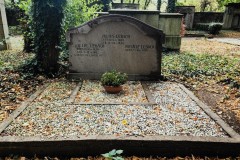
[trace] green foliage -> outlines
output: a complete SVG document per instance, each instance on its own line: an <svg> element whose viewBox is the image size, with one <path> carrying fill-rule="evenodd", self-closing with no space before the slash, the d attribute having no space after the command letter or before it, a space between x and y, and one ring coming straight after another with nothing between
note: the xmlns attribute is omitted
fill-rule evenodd
<svg viewBox="0 0 240 160"><path fill-rule="evenodd" d="M64 60L68 58L68 52L66 42L65 35L68 29L73 28L71 27L76 27L96 17L97 16L96 12L101 10L102 5L100 5L98 0L87 1L85 0L68 0L64 9L64 13L63 26L62 24L63 31L61 37L61 45L62 52L60 56L60 58Z"/></svg>
<svg viewBox="0 0 240 160"><path fill-rule="evenodd" d="M108 12L110 7L110 0L101 0L103 6L102 10L103 8L103 12Z"/></svg>
<svg viewBox="0 0 240 160"><path fill-rule="evenodd" d="M25 53L18 50L8 50L4 51L1 51L0 58L0 71L5 70L17 70L23 65L24 65L25 62L30 60L33 59L33 55L31 54L25 55Z"/></svg>
<svg viewBox="0 0 240 160"><path fill-rule="evenodd" d="M207 31L208 31L210 23L197 23L195 27L196 30Z"/></svg>
<svg viewBox="0 0 240 160"><path fill-rule="evenodd" d="M21 29L21 26L9 26L9 35L11 36L22 35L23 33Z"/></svg>
<svg viewBox="0 0 240 160"><path fill-rule="evenodd" d="M91 1L81 0L68 0L64 9L64 13L63 28L65 33L69 28L78 26L96 17L97 16L96 12L100 10L102 6L98 4L98 1L96 0Z"/></svg>
<svg viewBox="0 0 240 160"><path fill-rule="evenodd" d="M210 34L215 34L213 35L219 34L219 33L222 28L223 24L221 23L211 23L209 26L208 30Z"/></svg>
<svg viewBox="0 0 240 160"><path fill-rule="evenodd" d="M175 76L189 78L196 78L205 79L206 77L215 79L220 82L225 82L229 84L235 84L232 86L240 86L240 79L238 78L240 75L240 59L238 58L231 58L222 56L205 54L195 54L186 53L182 54L169 54L164 56L163 59L163 74L168 77L173 77Z"/></svg>
<svg viewBox="0 0 240 160"><path fill-rule="evenodd" d="M157 0L157 10L159 10L160 11L162 3L162 0Z"/></svg>
<svg viewBox="0 0 240 160"><path fill-rule="evenodd" d="M29 15L31 11L32 3L32 1L30 0L23 0L25 1L21 1L17 4L16 4L20 9L24 11L25 15Z"/></svg>
<svg viewBox="0 0 240 160"><path fill-rule="evenodd" d="M125 83L126 83L127 79L127 74L125 73L121 73L114 70L112 71L106 72L102 75L101 80L102 85L111 86L119 86Z"/></svg>
<svg viewBox="0 0 240 160"><path fill-rule="evenodd" d="M175 0L168 0L167 11L167 12L172 13L176 12L175 11L176 0L175 2Z"/></svg>
<svg viewBox="0 0 240 160"><path fill-rule="evenodd" d="M240 3L240 0L216 0L218 3L218 7L220 10L224 10L224 6L228 4L229 3Z"/></svg>
<svg viewBox="0 0 240 160"><path fill-rule="evenodd" d="M107 153L101 155L104 157L110 160L124 160L124 157L123 159L121 155L123 152L123 150L119 150L113 149L113 150Z"/></svg>
<svg viewBox="0 0 240 160"><path fill-rule="evenodd" d="M240 0L200 0L202 1L198 0L184 0L186 1L177 2L177 5L186 6L191 5L195 6L195 10L198 12L202 10L207 11L216 11L220 12L218 11L224 12L225 8L225 4L226 5L229 3L240 3Z"/></svg>
<svg viewBox="0 0 240 160"><path fill-rule="evenodd" d="M213 22L211 23L200 23L196 24L196 25L195 29L198 30L207 31L211 34L219 34L220 30L222 29L222 25L224 24L220 23L217 23Z"/></svg>
<svg viewBox="0 0 240 160"><path fill-rule="evenodd" d="M34 38L35 54L36 52L37 63L40 68L43 69L46 74L50 74L51 75L57 72L59 66L57 62L58 62L59 55L60 49L60 39L62 31L62 22L64 15L64 7L66 0L34 0L32 1L33 5L33 29L35 34Z"/></svg>
<svg viewBox="0 0 240 160"><path fill-rule="evenodd" d="M32 1L30 0L23 0L25 1L21 1L15 5L24 13L22 16L19 20L20 22L21 32L23 33L24 39L24 51L28 52L32 52L34 48L34 44L33 41L35 34L33 30L32 12Z"/></svg>
<svg viewBox="0 0 240 160"><path fill-rule="evenodd" d="M176 6L184 6L185 3L183 2L176 2Z"/></svg>
<svg viewBox="0 0 240 160"><path fill-rule="evenodd" d="M202 75L206 76L210 76L229 75L240 76L240 68L239 59L235 58L230 58L216 55L202 54L191 54L187 53L185 54L181 54L165 55L163 59L163 71L167 74L172 74L183 75L187 77L201 76Z"/></svg>

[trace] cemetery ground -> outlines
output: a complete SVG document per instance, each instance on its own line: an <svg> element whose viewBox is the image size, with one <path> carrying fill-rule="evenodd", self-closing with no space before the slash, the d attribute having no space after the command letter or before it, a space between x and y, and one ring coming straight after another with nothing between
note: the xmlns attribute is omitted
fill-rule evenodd
<svg viewBox="0 0 240 160"><path fill-rule="evenodd" d="M0 96L1 100L0 115L0 122L4 122L21 104L24 101L37 90L41 89L42 86L49 84L45 90L36 97L31 107L27 107L23 113L19 115L18 120L13 122L8 128L1 133L1 136L18 135L32 136L36 134L40 136L42 134L50 138L54 136L54 132L59 133L59 126L64 127L66 133L60 136L66 137L75 131L82 132L87 131L98 132L104 130L105 133L123 134L120 132L124 131L126 135L131 132L135 136L140 136L151 135L155 133L166 135L189 135L226 137L226 133L220 127L207 117L205 113L199 110L198 106L190 99L187 94L182 94L181 88L175 82L181 83L189 89L194 92L196 96L206 104L238 133L240 133L240 46L223 43L214 41L210 41L204 38L187 38L182 40L182 47L180 53L165 53L163 57L163 74L169 81L162 83L147 83L149 91L154 90L170 90L170 92L156 92L167 97L164 98L169 99L169 94L175 94L175 99L184 99L185 103L192 103L193 109L189 110L183 107L179 110L171 106L165 106L169 109L165 110L158 106L156 107L142 108L133 104L128 110L120 106L125 104L137 102L144 103L148 103L146 99L149 98L145 93L139 82L134 83L129 81L125 87L130 91L119 97L112 97L118 105L112 107L113 109L112 113L106 117L92 113L97 110L93 105L86 107L89 103L96 102L96 95L101 95L97 101L101 103L109 103L109 99L101 91L99 83L94 81L84 81L83 83L67 82L64 74L50 80L42 75L34 75L24 72L21 68L27 61L32 59L34 55L22 52L22 42L21 37L13 37L13 50L5 51L1 51L0 58L0 78L1 82L0 87L1 91ZM59 117L71 122L75 118L83 122L86 118L99 121L106 118L113 124L119 124L120 128L113 129L109 123L105 124L106 129L88 126L83 126L76 128L68 123L62 123L46 126L39 124L33 122L39 119L50 119L53 121ZM166 119L173 116L169 111L182 117L174 117L175 120L182 121L186 120L190 126L179 126L182 127L188 127L195 124L206 127L202 130L190 130L186 133L184 129L177 128L178 132L159 130L151 124L158 121L164 126L170 124L164 124ZM83 87L75 94L76 98L75 101L86 105L81 108L73 103L69 108L60 106L64 100L71 101L72 90L78 85ZM144 115L144 113L148 113L148 117L142 117L148 119L146 124L143 125L144 131L139 128L135 128L131 118L139 114ZM131 116L124 119L118 119L119 114L123 114ZM158 120L157 116L162 112L168 117L162 117ZM45 105L52 101L58 108ZM152 96L157 101L159 95ZM164 100L159 99L159 104L164 103ZM23 126L21 129L17 127L19 123ZM59 108L64 114L57 113ZM123 128L129 126L129 132ZM187 157L190 159L197 159L197 157ZM83 114L79 116L79 113L85 113L87 110L87 114ZM226 33L223 37L230 36ZM196 112L192 115L188 112ZM135 123L142 123L140 120ZM175 105L185 105L180 103ZM97 115L101 117L93 117ZM31 116L32 120L28 120ZM175 126L167 126L170 128ZM134 160L134 157L129 158Z"/></svg>

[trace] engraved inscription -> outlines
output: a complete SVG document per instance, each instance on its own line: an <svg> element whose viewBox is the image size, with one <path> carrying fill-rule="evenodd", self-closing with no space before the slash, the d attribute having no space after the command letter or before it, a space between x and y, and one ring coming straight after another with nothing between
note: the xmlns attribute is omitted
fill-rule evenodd
<svg viewBox="0 0 240 160"><path fill-rule="evenodd" d="M90 26L88 22L78 27L70 29L67 35L67 41L69 45L69 63L70 61L69 74L70 74L83 79L99 79L104 72L114 69L128 74L130 78L129 80L154 80L159 78L161 74L161 52L162 40L164 40L164 35L161 31L131 17L119 15L111 15L107 16L100 16L94 20L94 25Z"/></svg>
<svg viewBox="0 0 240 160"><path fill-rule="evenodd" d="M131 35L127 34L103 34L101 37L101 42L97 44L91 43L89 44L85 42L86 43L81 43L81 41L78 42L75 46L77 52L73 54L75 55L73 56L89 56L94 57L92 56L98 57L103 55L105 49L110 47L113 45L118 46L123 49L123 51L135 53L137 52L142 53L146 52L150 50L155 49L155 45L141 44L132 44L134 43L131 39Z"/></svg>
<svg viewBox="0 0 240 160"><path fill-rule="evenodd" d="M125 51L132 52L136 51L135 52L137 51L138 52L145 52L149 50L150 49L155 49L155 46L153 45L125 45Z"/></svg>
<svg viewBox="0 0 240 160"><path fill-rule="evenodd" d="M104 44L76 44L75 47L77 51L78 52L74 53L74 56L101 56L103 53L102 49L104 48Z"/></svg>
<svg viewBox="0 0 240 160"><path fill-rule="evenodd" d="M124 44L126 40L126 39L130 39L131 37L130 35L118 34L105 34L103 35L102 36L102 40L104 44L115 45L124 45Z"/></svg>

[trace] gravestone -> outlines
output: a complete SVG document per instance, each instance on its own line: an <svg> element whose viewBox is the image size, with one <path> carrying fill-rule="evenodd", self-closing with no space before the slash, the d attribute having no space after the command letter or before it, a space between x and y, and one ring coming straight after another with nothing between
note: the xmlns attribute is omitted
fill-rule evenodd
<svg viewBox="0 0 240 160"><path fill-rule="evenodd" d="M0 0L0 43L1 41L0 46L0 50L4 50L11 49L11 45L9 41L9 33L7 20L5 8L4 0Z"/></svg>
<svg viewBox="0 0 240 160"><path fill-rule="evenodd" d="M226 5L226 9L224 14L223 23L223 29L240 29L240 3L228 3L230 4Z"/></svg>
<svg viewBox="0 0 240 160"><path fill-rule="evenodd" d="M66 37L69 48L69 60L70 64L69 71L69 78L95 79L99 79L103 73L114 69L128 74L130 80L153 80L161 78L161 60L162 44L164 41L164 35L162 31L152 27L134 18L121 15L110 15L106 16L101 16L78 27L68 30Z"/></svg>
<svg viewBox="0 0 240 160"><path fill-rule="evenodd" d="M138 10L140 5L141 4L127 3L112 3L112 9L134 9Z"/></svg>
<svg viewBox="0 0 240 160"><path fill-rule="evenodd" d="M195 10L195 6L176 6L175 12L180 13L184 15L184 22L186 26L186 29L192 29L193 25L194 17Z"/></svg>

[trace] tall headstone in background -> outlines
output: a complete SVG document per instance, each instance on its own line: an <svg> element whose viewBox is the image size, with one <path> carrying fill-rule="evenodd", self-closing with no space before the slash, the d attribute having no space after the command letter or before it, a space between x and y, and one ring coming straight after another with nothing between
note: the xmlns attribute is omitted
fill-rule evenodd
<svg viewBox="0 0 240 160"><path fill-rule="evenodd" d="M162 31L152 27L134 18L121 15L110 15L108 16L102 16L86 23L79 27L71 29L67 32L67 42L69 42L69 58L70 66L69 70L70 72L69 76L72 78L95 79L99 79L104 72L115 69L128 74L131 80L142 80L159 79L161 76L161 60L162 44L164 41L164 35Z"/></svg>
<svg viewBox="0 0 240 160"><path fill-rule="evenodd" d="M224 14L223 23L223 29L240 29L240 3L228 3L230 4L226 5L226 9Z"/></svg>
<svg viewBox="0 0 240 160"><path fill-rule="evenodd" d="M193 25L194 17L195 10L195 6L176 6L176 13L180 13L184 15L184 22L186 26L186 29L192 29Z"/></svg>
<svg viewBox="0 0 240 160"><path fill-rule="evenodd" d="M9 34L9 32L7 20L5 8L4 0L0 0L0 50L3 50L10 49Z"/></svg>

